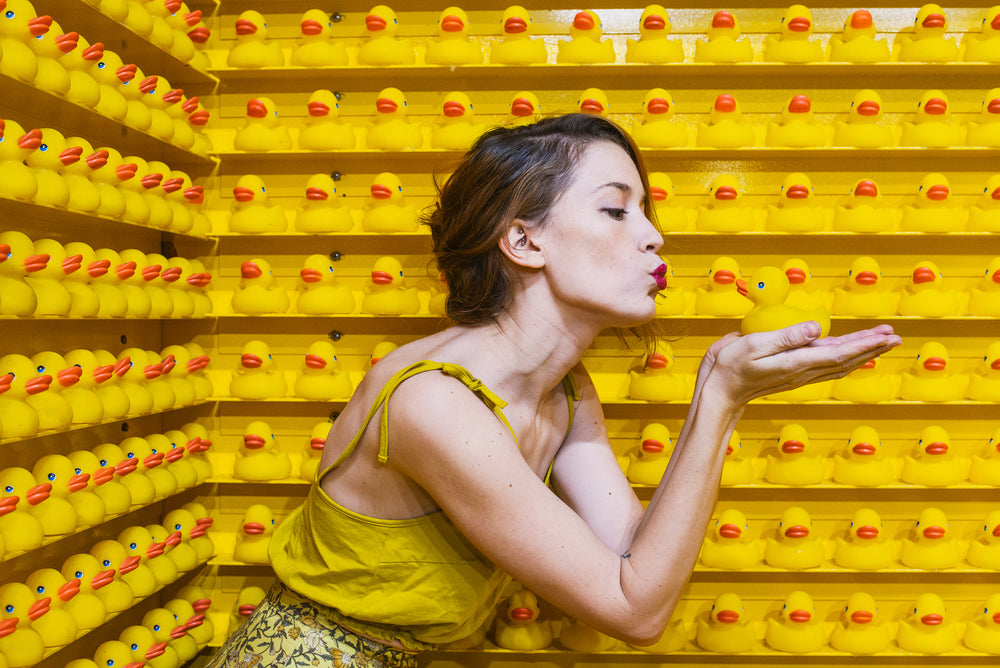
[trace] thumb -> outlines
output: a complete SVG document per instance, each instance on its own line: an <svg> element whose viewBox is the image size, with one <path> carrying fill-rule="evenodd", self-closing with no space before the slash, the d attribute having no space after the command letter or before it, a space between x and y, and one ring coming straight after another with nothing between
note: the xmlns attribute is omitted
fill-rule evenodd
<svg viewBox="0 0 1000 668"><path fill-rule="evenodd" d="M767 352L771 354L804 346L817 339L822 331L819 323L812 321L800 323L772 332L773 336L764 344L764 348L771 348Z"/></svg>

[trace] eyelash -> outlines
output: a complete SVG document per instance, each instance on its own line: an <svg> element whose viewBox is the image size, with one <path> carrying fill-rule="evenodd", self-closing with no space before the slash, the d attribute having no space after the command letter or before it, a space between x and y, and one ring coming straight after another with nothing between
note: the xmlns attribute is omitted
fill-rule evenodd
<svg viewBox="0 0 1000 668"><path fill-rule="evenodd" d="M629 212L629 211L625 209L613 208L606 208L601 210L609 215L613 220L619 221L623 221Z"/></svg>

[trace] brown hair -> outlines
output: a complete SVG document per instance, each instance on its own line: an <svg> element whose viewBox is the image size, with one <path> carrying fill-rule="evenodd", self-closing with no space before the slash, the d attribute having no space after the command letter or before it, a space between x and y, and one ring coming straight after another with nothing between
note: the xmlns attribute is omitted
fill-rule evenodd
<svg viewBox="0 0 1000 668"><path fill-rule="evenodd" d="M592 142L609 141L619 146L629 155L639 174L645 192L644 201L646 214L655 224L646 171L634 142L617 124L598 116L576 113L545 119L529 125L494 127L479 138L444 185L439 187L439 199L424 216L424 221L431 229L435 259L449 290L446 308L448 317L459 324L476 326L494 320L509 304L512 267L498 243L512 220L519 219L536 226L543 224L552 205L569 186L583 150ZM647 348L652 344L652 333L633 330L644 340Z"/></svg>

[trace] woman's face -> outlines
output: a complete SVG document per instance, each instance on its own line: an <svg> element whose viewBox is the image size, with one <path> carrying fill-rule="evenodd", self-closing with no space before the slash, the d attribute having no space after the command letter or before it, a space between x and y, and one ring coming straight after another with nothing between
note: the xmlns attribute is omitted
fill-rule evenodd
<svg viewBox="0 0 1000 668"><path fill-rule="evenodd" d="M665 266L657 253L662 244L662 236L646 217L643 208L644 191L638 171L626 152L614 143L601 141L591 144L585 149L576 167L572 183L554 204L543 226L531 235L545 255L545 270L558 300L596 320L601 327L625 327L647 322L655 313L655 296L665 285Z"/></svg>

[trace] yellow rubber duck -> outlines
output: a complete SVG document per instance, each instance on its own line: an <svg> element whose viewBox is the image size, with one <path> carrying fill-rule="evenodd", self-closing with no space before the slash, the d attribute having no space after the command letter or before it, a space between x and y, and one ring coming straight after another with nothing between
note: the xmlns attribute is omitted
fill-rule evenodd
<svg viewBox="0 0 1000 668"><path fill-rule="evenodd" d="M15 315L24 316L33 315L38 307L38 298L35 291L25 278L45 269L49 261L47 256L35 252L34 244L28 236L18 231L0 232L0 289L3 295L3 300L0 304L0 315Z"/></svg>
<svg viewBox="0 0 1000 668"><path fill-rule="evenodd" d="M957 625L939 595L931 593L925 593L918 596L912 613L899 622L896 641L900 648L906 651L927 654L941 654L953 650L958 643L959 635Z"/></svg>
<svg viewBox="0 0 1000 668"><path fill-rule="evenodd" d="M640 435L640 444L629 453L629 465L626 472L629 480L632 484L651 485L655 486L660 483L669 462L673 449L673 442L668 428L660 423L651 423L642 428Z"/></svg>
<svg viewBox="0 0 1000 668"><path fill-rule="evenodd" d="M890 62L890 50L888 45L885 41L876 37L877 31L872 15L868 10L860 9L855 11L845 19L843 31L838 35L832 35L828 43L828 58L830 62L871 63Z"/></svg>
<svg viewBox="0 0 1000 668"><path fill-rule="evenodd" d="M1000 480L1000 426L992 434L981 451L973 455L970 470L970 480L973 484L995 486Z"/></svg>
<svg viewBox="0 0 1000 668"><path fill-rule="evenodd" d="M791 423L782 426L778 436L777 454L766 455L765 479L772 484L796 486L820 484L825 474L824 458L814 451L807 431L802 425Z"/></svg>
<svg viewBox="0 0 1000 668"><path fill-rule="evenodd" d="M369 123L365 140L368 149L393 151L419 149L423 143L423 133L420 124L406 120L407 106L404 94L397 88L389 87L380 91L376 100L376 115L374 120Z"/></svg>
<svg viewBox="0 0 1000 668"><path fill-rule="evenodd" d="M446 95L442 104L441 113L431 125L431 148L466 151L485 129L484 125L476 121L473 110L473 105L468 95L459 91L454 91Z"/></svg>
<svg viewBox="0 0 1000 668"><path fill-rule="evenodd" d="M72 157L79 149L79 159L71 162L62 168L62 174L70 193L67 205L69 209L91 213L99 208L101 200L99 191L89 178L91 167L87 160L95 152L93 146L85 139L76 136L66 137L66 149Z"/></svg>
<svg viewBox="0 0 1000 668"><path fill-rule="evenodd" d="M989 654L1000 654L1000 594L991 594L986 600L982 613L967 623L962 642L971 650Z"/></svg>
<svg viewBox="0 0 1000 668"><path fill-rule="evenodd" d="M97 592L101 589L112 584L115 573L114 569L106 569L89 553L80 553L69 556L63 563L60 570L60 576L79 593L65 602L64 609L74 617L79 630L88 630L96 628L104 623L107 613L107 607Z"/></svg>
<svg viewBox="0 0 1000 668"><path fill-rule="evenodd" d="M639 40L628 39L626 48L625 63L649 63L653 64L672 63L678 63L684 60L683 46L680 40L676 38L669 38L672 28L667 11L661 4L650 4L643 11L639 18Z"/></svg>
<svg viewBox="0 0 1000 668"><path fill-rule="evenodd" d="M30 471L21 467L8 467L0 471L0 531L8 556L21 551L29 551L41 547L44 537L44 528L31 510L48 499L50 487L48 483L37 485ZM17 506L23 500L20 508Z"/></svg>
<svg viewBox="0 0 1000 668"><path fill-rule="evenodd" d="M924 4L918 11L915 17L912 32L906 31L899 33L893 45L893 54L900 62L956 62L959 56L959 46L953 39L946 37L947 21L943 8L936 4Z"/></svg>
<svg viewBox="0 0 1000 668"><path fill-rule="evenodd" d="M820 651L825 643L826 639L823 621L816 613L815 606L809 594L801 590L797 590L788 594L781 610L776 616L768 617L766 627L765 640L768 646L777 651L798 654L814 653Z"/></svg>
<svg viewBox="0 0 1000 668"><path fill-rule="evenodd" d="M287 395L287 387L283 373L277 366L271 355L268 344L259 340L250 340L243 348L240 365L233 374L230 389L230 395L237 398L246 399L261 399L281 397Z"/></svg>
<svg viewBox="0 0 1000 668"><path fill-rule="evenodd" d="M319 173L310 176L306 184L304 197L296 209L294 228L297 232L313 234L317 233L346 232L351 230L355 224L351 209L346 203L346 199L339 194L332 178L327 173Z"/></svg>
<svg viewBox="0 0 1000 668"><path fill-rule="evenodd" d="M353 124L339 119L339 102L336 94L326 89L318 89L311 94L307 106L308 115L298 134L298 145L300 149L324 151L353 149L357 143Z"/></svg>
<svg viewBox="0 0 1000 668"><path fill-rule="evenodd" d="M308 482L313 482L318 468L319 461L329 433L332 423L328 420L316 424L313 428L309 440L308 447L303 454L299 470L299 478Z"/></svg>
<svg viewBox="0 0 1000 668"><path fill-rule="evenodd" d="M875 91L870 89L863 89L854 94L846 119L834 121L833 145L861 148L880 148L893 146L895 142L892 127L886 124L881 96Z"/></svg>
<svg viewBox="0 0 1000 668"><path fill-rule="evenodd" d="M402 183L398 176L390 172L382 172L376 176L370 188L370 199L366 200L362 217L362 227L366 232L389 233L415 233L419 225L416 209L406 200Z"/></svg>
<svg viewBox="0 0 1000 668"><path fill-rule="evenodd" d="M397 315L418 313L420 306L416 288L406 288L403 270L399 261L395 257L385 256L375 261L371 272L370 281L365 288L365 293L361 306L362 312L372 315Z"/></svg>
<svg viewBox="0 0 1000 668"><path fill-rule="evenodd" d="M132 587L125 578L141 568L155 585L155 580L144 564L140 564L140 558L128 556L123 546L115 540L106 539L94 544L88 553L96 559L103 573L111 572L112 578L110 582L96 590L97 595L105 605L108 613L113 614L131 608L135 597Z"/></svg>
<svg viewBox="0 0 1000 668"><path fill-rule="evenodd" d="M169 530L165 527L158 524L150 524L145 527L156 543L164 544L164 552L163 557L171 561L179 574L183 574L195 568L198 564L197 555L193 548L184 541L182 534L179 530Z"/></svg>
<svg viewBox="0 0 1000 668"><path fill-rule="evenodd" d="M170 211L170 220L166 228L172 232L190 233L196 235L207 235L211 230L211 224L204 212L203 207L205 194L203 186L193 184L191 178L186 172L179 170L171 170L166 164L150 162L151 167L155 164L163 170L164 177L161 188Z"/></svg>
<svg viewBox="0 0 1000 668"><path fill-rule="evenodd" d="M967 557L968 562L976 567L991 570L1000 570L1000 511L993 510L988 513L982 530L977 537L969 542Z"/></svg>
<svg viewBox="0 0 1000 668"><path fill-rule="evenodd" d="M196 612L191 603L179 597L166 602L163 606L172 613L185 628L188 635L194 640L196 648L200 651L214 638L214 628L211 622L205 614Z"/></svg>
<svg viewBox="0 0 1000 668"><path fill-rule="evenodd" d="M679 204L673 182L665 172L650 172L648 176L649 180L649 193L656 219L657 227L662 231L686 231L691 225L692 212L686 207Z"/></svg>
<svg viewBox="0 0 1000 668"><path fill-rule="evenodd" d="M230 210L228 226L230 232L244 234L271 232L284 232L289 224L282 205L270 201L264 181L258 175L243 175L237 180L237 184L233 189L234 201Z"/></svg>
<svg viewBox="0 0 1000 668"><path fill-rule="evenodd" d="M879 434L873 427L866 425L859 425L852 430L843 453L835 455L833 477L836 482L848 485L872 487L885 486L892 482L895 477L893 461L885 456Z"/></svg>
<svg viewBox="0 0 1000 668"><path fill-rule="evenodd" d="M801 258L790 258L783 263L782 269L788 280L790 288L789 294L785 301L787 305L807 310L811 310L821 306L825 306L826 297L821 290L815 288L811 271L807 263Z"/></svg>
<svg viewBox="0 0 1000 668"><path fill-rule="evenodd" d="M317 9L310 9L303 14L300 20L300 31L301 35L293 48L290 58L290 65L300 67L333 67L346 66L348 62L346 47L342 41L336 41L332 39L332 22L329 16L325 11Z"/></svg>
<svg viewBox="0 0 1000 668"><path fill-rule="evenodd" d="M193 513L185 508L177 508L167 513L163 519L163 525L169 531L180 532L182 544L190 548L194 554L194 561L196 565L205 562L213 556L215 552L214 544L207 534L207 528L197 523ZM186 556L190 561L190 555Z"/></svg>
<svg viewBox="0 0 1000 668"><path fill-rule="evenodd" d="M695 313L702 315L724 316L728 317L743 316L752 308L752 304L738 292L737 281L741 279L741 274L736 260L727 256L715 258L709 270L707 287L697 287L695 305Z"/></svg>
<svg viewBox="0 0 1000 668"><path fill-rule="evenodd" d="M584 623L565 616L560 625L558 638L561 645L571 651L593 653L609 651L618 644L616 639L603 633Z"/></svg>
<svg viewBox="0 0 1000 668"><path fill-rule="evenodd" d="M970 380L967 393L968 398L974 401L993 402L1000 402L1000 341L995 341L988 344L984 357L978 364L974 372L968 376Z"/></svg>
<svg viewBox="0 0 1000 668"><path fill-rule="evenodd" d="M928 90L921 96L913 119L901 122L900 146L911 146L937 148L965 145L965 131L963 127L953 122L948 99L942 90Z"/></svg>
<svg viewBox="0 0 1000 668"><path fill-rule="evenodd" d="M979 201L969 209L968 230L974 232L1000 232L1000 174L995 174L988 177ZM998 101L998 113L1000 113L1000 101Z"/></svg>
<svg viewBox="0 0 1000 668"><path fill-rule="evenodd" d="M822 307L808 311L789 306L785 302L789 292L789 282L786 274L778 267L767 266L758 268L750 282L745 282L740 279L736 282L738 293L748 298L755 306L744 315L741 325L742 334L758 332L772 331L811 320L820 324L822 337L829 333L830 323L829 313Z"/></svg>
<svg viewBox="0 0 1000 668"><path fill-rule="evenodd" d="M197 276L192 282L188 280L195 272L189 260L178 256L170 259L164 258L164 268L160 276L160 280L171 303L171 318L189 318L193 316L195 309L194 289L203 280Z"/></svg>
<svg viewBox="0 0 1000 668"><path fill-rule="evenodd" d="M894 294L885 286L879 264L874 258L864 256L853 259L844 286L835 289L831 308L833 313L839 316L874 317L883 317L887 314L895 312Z"/></svg>
<svg viewBox="0 0 1000 668"><path fill-rule="evenodd" d="M260 257L244 261L241 265L241 281L234 290L231 303L234 312L253 315L267 313L284 313L288 311L290 304L288 292L276 281L269 263Z"/></svg>
<svg viewBox="0 0 1000 668"><path fill-rule="evenodd" d="M245 563L266 564L270 563L267 551L270 539L275 526L275 522L272 511L268 506L261 504L252 504L246 511L236 536L233 559Z"/></svg>
<svg viewBox="0 0 1000 668"><path fill-rule="evenodd" d="M184 137L175 137L178 125L175 120L179 120L183 113L180 109L184 96L183 89L171 86L170 82L162 75L157 75L154 88L143 99L145 103L150 109L151 119L149 134L164 141L177 145L193 145L194 135L187 123L182 125L182 132L187 131Z"/></svg>
<svg viewBox="0 0 1000 668"><path fill-rule="evenodd" d="M873 654L886 651L891 641L889 625L878 617L878 609L874 598L866 592L856 592L849 597L844 609L830 635L830 644L836 650L855 655Z"/></svg>
<svg viewBox="0 0 1000 668"><path fill-rule="evenodd" d="M703 565L712 568L733 570L748 569L758 566L761 560L760 546L757 539L750 536L748 523L744 514L736 509L726 509L720 513L710 533L703 542L699 559Z"/></svg>
<svg viewBox="0 0 1000 668"><path fill-rule="evenodd" d="M40 426L40 418L35 409L27 402L28 398L48 390L52 378L36 374L34 365L29 357L13 353L0 357L0 422L3 426L2 437L10 439L31 438L38 433Z"/></svg>
<svg viewBox="0 0 1000 668"><path fill-rule="evenodd" d="M899 397L905 401L914 401L935 402L960 400L964 395L965 378L949 371L950 356L944 345L939 342L931 341L922 345L914 362L912 370L903 374Z"/></svg>
<svg viewBox="0 0 1000 668"><path fill-rule="evenodd" d="M179 276L181 269L171 269L167 260L162 254L152 253L145 256L149 264L148 275L144 275L146 282L146 290L150 297L151 303L150 318L168 318L174 316L173 311L174 307L173 302L167 290Z"/></svg>
<svg viewBox="0 0 1000 668"><path fill-rule="evenodd" d="M172 496L178 492L178 486L176 478L164 465L165 453L154 448L145 437L130 437L123 440L119 445L126 458L137 461L137 470L143 474L154 486L154 501Z"/></svg>
<svg viewBox="0 0 1000 668"><path fill-rule="evenodd" d="M129 264L125 267L120 267L116 273L121 277L121 290L126 300L126 316L140 318L149 318L152 310L152 303L150 294L147 288L151 280L158 276L160 268L147 261L146 255L136 249L126 249L119 254L122 261Z"/></svg>
<svg viewBox="0 0 1000 668"><path fill-rule="evenodd" d="M233 144L236 150L252 152L261 152L287 150L292 147L291 137L287 127L280 121L276 105L269 97L256 97L248 100L246 110L246 123L236 131Z"/></svg>
<svg viewBox="0 0 1000 668"><path fill-rule="evenodd" d="M69 312L70 316L93 317L100 312L100 299L92 284L95 279L107 273L110 267L110 261L99 260L93 248L87 244L73 241L64 246L68 263L79 265L80 269L65 276L65 286L71 295L71 302Z"/></svg>
<svg viewBox="0 0 1000 668"><path fill-rule="evenodd" d="M575 15L569 30L570 39L558 42L557 64L589 64L614 63L616 59L613 43L610 39L604 39L601 20L595 12L588 10L582 10Z"/></svg>
<svg viewBox="0 0 1000 668"><path fill-rule="evenodd" d="M765 230L798 233L823 231L826 227L830 211L816 201L814 189L810 178L804 174L795 172L786 176L782 184L777 205L768 205L765 218Z"/></svg>
<svg viewBox="0 0 1000 668"><path fill-rule="evenodd" d="M60 572L52 568L41 568L30 573L24 582L35 598L35 604L39 617L33 621L32 628L41 636L43 643L47 649L62 647L74 641L79 630L77 621L65 608L65 604L79 594L79 581L75 579L65 579Z"/></svg>
<svg viewBox="0 0 1000 668"><path fill-rule="evenodd" d="M120 378L118 384L125 393L129 400L129 416L144 415L154 411L156 398L147 383L158 376L160 371L155 364L149 364L147 352L137 348L128 348L119 353L118 362L124 363L128 361L128 366Z"/></svg>
<svg viewBox="0 0 1000 668"><path fill-rule="evenodd" d="M731 486L749 484L754 478L753 462L751 458L742 456L742 444L740 434L734 429L727 444L727 451L724 460L721 481L721 486Z"/></svg>
<svg viewBox="0 0 1000 668"><path fill-rule="evenodd" d="M106 248L102 248L95 251L98 264L93 273L95 274L91 281L91 285L99 301L97 316L101 317L120 318L125 316L128 310L128 301L123 282L135 273L135 263L123 261L119 252Z"/></svg>
<svg viewBox="0 0 1000 668"><path fill-rule="evenodd" d="M398 20L394 11L386 5L375 5L365 17L365 38L359 48L357 58L359 65L378 66L413 65L415 58L414 49L409 39L397 37L398 27Z"/></svg>
<svg viewBox="0 0 1000 668"><path fill-rule="evenodd" d="M994 88L987 92L982 100L980 112L976 118L967 122L966 146L984 146L993 147L1000 146L1000 88Z"/></svg>
<svg viewBox="0 0 1000 668"><path fill-rule="evenodd" d="M124 191L120 189L122 183L135 177L137 165L133 163L127 163L121 153L112 148L101 147L85 159L91 167L90 178L98 190L102 201L96 213L108 217L119 218L124 217L127 209L127 199ZM133 200L133 206L137 203Z"/></svg>
<svg viewBox="0 0 1000 668"><path fill-rule="evenodd" d="M824 58L824 49L818 40L812 39L813 27L813 20L810 10L802 4L793 4L786 9L781 20L781 32L777 35L769 35L765 41L763 57L765 61L772 62L798 63L821 62Z"/></svg>
<svg viewBox="0 0 1000 668"><path fill-rule="evenodd" d="M373 347L369 360L369 368L374 365L384 357L394 351L398 346L394 343L390 341L381 341Z"/></svg>
<svg viewBox="0 0 1000 668"><path fill-rule="evenodd" d="M311 400L341 400L349 397L354 389L347 373L337 359L335 348L330 341L323 339L311 344L305 357L304 363L297 374L292 392L298 397Z"/></svg>
<svg viewBox="0 0 1000 668"><path fill-rule="evenodd" d="M105 419L119 419L128 415L131 409L130 401L121 384L121 377L130 369L131 361L124 359L120 361L107 350L96 350L94 353L100 365L97 372L99 379L103 379L94 390L102 404Z"/></svg>
<svg viewBox="0 0 1000 668"><path fill-rule="evenodd" d="M698 231L711 232L731 232L752 231L755 226L755 211L744 205L740 185L736 178L729 174L721 174L716 177L710 185L707 195L707 203L699 206L695 220L695 227ZM732 284L731 280L723 285ZM726 280L730 277L723 275Z"/></svg>
<svg viewBox="0 0 1000 668"><path fill-rule="evenodd" d="M37 56L28 43L47 32L52 20L49 16L38 17L34 7L26 0L11 0L5 3L5 12L4 21L0 22L0 51L7 55L0 69L0 73L25 82L32 82L38 75Z"/></svg>
<svg viewBox="0 0 1000 668"><path fill-rule="evenodd" d="M110 443L103 443L93 448L92 452L98 459L102 467L112 466L128 491L131 502L130 510L134 510L152 503L155 498L155 489L152 482L145 476L145 470L139 471L139 460L127 458L120 446Z"/></svg>
<svg viewBox="0 0 1000 668"><path fill-rule="evenodd" d="M646 93L643 100L641 114L633 125L630 133L633 139L640 147L651 148L660 148L684 146L688 145L688 130L684 123L673 116L675 105L669 92L661 88L653 88Z"/></svg>
<svg viewBox="0 0 1000 668"><path fill-rule="evenodd" d="M145 626L135 625L124 628L118 639L129 647L133 663L148 665L152 668L178 668L180 664L179 656L171 646L164 642L157 642L153 632Z"/></svg>
<svg viewBox="0 0 1000 668"><path fill-rule="evenodd" d="M437 36L427 42L425 54L425 64L451 66L480 64L483 60L482 47L477 38L469 35L470 21L465 11L455 5L443 9L437 21Z"/></svg>
<svg viewBox="0 0 1000 668"><path fill-rule="evenodd" d="M133 662L131 651L126 644L118 640L111 640L101 643L97 648L94 655L94 661L100 666L120 666L139 665L140 662Z"/></svg>
<svg viewBox="0 0 1000 668"><path fill-rule="evenodd" d="M894 542L886 536L882 522L877 512L869 508L861 508L855 512L849 525L843 535L835 536L834 560L837 565L844 568L861 571L886 569L895 562L896 554Z"/></svg>
<svg viewBox="0 0 1000 668"><path fill-rule="evenodd" d="M195 526L189 533L191 539L192 545L200 556L207 555L214 555L215 551L214 543L207 533L214 523L213 519L203 505L197 502L191 502L184 505L183 509L188 511L194 516Z"/></svg>
<svg viewBox="0 0 1000 668"><path fill-rule="evenodd" d="M590 114L608 118L610 110L610 104L606 93L601 88L591 87L582 91L576 102L576 111L580 113Z"/></svg>
<svg viewBox="0 0 1000 668"><path fill-rule="evenodd" d="M699 616L696 623L696 641L699 647L710 652L731 654L749 652L754 647L756 640L754 625L748 618L742 599L735 592L723 592L716 597L710 610L703 616Z"/></svg>
<svg viewBox="0 0 1000 668"><path fill-rule="evenodd" d="M63 245L53 239L39 239L34 242L35 253L40 256L48 256L48 262L42 267L26 276L25 280L35 293L37 304L34 315L68 315L72 304L72 297L63 280L81 269L81 259L68 254Z"/></svg>
<svg viewBox="0 0 1000 668"><path fill-rule="evenodd" d="M259 604L263 601L267 594L263 589L255 586L251 586L242 588L237 597L232 613L230 614L227 635L233 634L254 612Z"/></svg>
<svg viewBox="0 0 1000 668"><path fill-rule="evenodd" d="M831 226L834 232L881 233L892 231L897 216L896 209L885 205L877 183L870 178L862 178L855 182L844 204L835 206Z"/></svg>
<svg viewBox="0 0 1000 668"><path fill-rule="evenodd" d="M816 536L811 519L806 510L797 506L784 509L774 537L767 538L764 556L765 562L772 567L793 570L797 570L820 567L826 557L826 549L823 541Z"/></svg>
<svg viewBox="0 0 1000 668"><path fill-rule="evenodd" d="M69 72L64 64L64 57L77 49L79 34L75 32L67 32L54 20L50 17L38 17L48 21L48 29L28 42L29 47L33 49L37 58L38 72L33 82L35 86L58 96L64 96L68 93L70 86Z"/></svg>
<svg viewBox="0 0 1000 668"><path fill-rule="evenodd" d="M529 12L523 7L519 5L511 5L504 10L501 19L501 27L502 39L491 43L489 60L492 64L517 65L544 64L547 60L547 54L544 41L531 38L532 22Z"/></svg>
<svg viewBox="0 0 1000 668"><path fill-rule="evenodd" d="M165 467L177 480L178 491L186 490L198 484L198 473L193 464L187 456L187 436L179 430L170 430L162 434L150 434L146 438L155 452L164 454Z"/></svg>
<svg viewBox="0 0 1000 668"><path fill-rule="evenodd" d="M46 651L42 638L33 627L33 623L46 613L47 608L36 601L30 589L22 583L12 582L0 586L0 656L5 657L8 665L13 668L32 666L41 661Z"/></svg>
<svg viewBox="0 0 1000 668"><path fill-rule="evenodd" d="M268 28L265 17L256 11L248 10L240 13L235 24L237 39L236 44L228 50L226 62L228 67L251 69L266 67L280 67L284 65L284 55L279 43L268 39Z"/></svg>
<svg viewBox="0 0 1000 668"><path fill-rule="evenodd" d="M78 35L77 40L77 48L63 57L60 61L67 69L70 80L70 86L65 98L85 108L93 109L98 103L100 99L100 89L98 83L89 73L92 64L103 57L104 45L99 42L92 44L82 36Z"/></svg>
<svg viewBox="0 0 1000 668"><path fill-rule="evenodd" d="M539 620L540 612L536 596L532 592L522 588L513 592L508 599L504 610L496 616L493 630L494 642L502 648L517 651L532 651L547 648L552 643L552 631L548 621Z"/></svg>
<svg viewBox="0 0 1000 668"><path fill-rule="evenodd" d="M107 512L103 500L89 489L90 474L78 471L69 458L60 454L48 454L38 459L31 472L37 482L52 484L49 502L39 506L39 514L36 515L43 524L51 527L61 523L68 527L69 519L53 516L61 506L69 505L69 510L64 511L75 520L75 527L66 533L104 523Z"/></svg>
<svg viewBox="0 0 1000 668"><path fill-rule="evenodd" d="M954 316L959 314L960 306L957 293L953 290L948 289L942 273L935 263L929 260L921 260L914 267L899 300L898 310L901 315L911 316L932 317Z"/></svg>
<svg viewBox="0 0 1000 668"><path fill-rule="evenodd" d="M214 391L211 382L205 375L205 369L209 365L211 360L202 347L196 343L190 342L184 345L191 357L188 363L189 377L195 388L196 401L200 402L212 395Z"/></svg>
<svg viewBox="0 0 1000 668"><path fill-rule="evenodd" d="M987 9L981 22L981 28L979 33L969 31L963 37L960 44L960 59L964 62L1000 62L1000 6L994 6Z"/></svg>
<svg viewBox="0 0 1000 668"><path fill-rule="evenodd" d="M158 80L156 76L146 76L144 72L136 66L131 79L123 82L119 90L124 95L126 102L126 112L123 121L128 126L150 135L152 121L151 109L146 102L146 96L155 93L156 85Z"/></svg>
<svg viewBox="0 0 1000 668"><path fill-rule="evenodd" d="M132 505L130 492L116 477L116 472L114 464L102 466L95 454L87 450L78 450L68 454L69 459L73 466L76 474L89 474L91 483L88 489L94 493L102 502L106 517L113 517L128 511Z"/></svg>
<svg viewBox="0 0 1000 668"><path fill-rule="evenodd" d="M332 260L326 255L315 254L306 258L304 265L300 272L301 283L297 287L298 296L296 304L296 312L312 314L346 314L353 313L356 305L353 292L348 285L338 280L335 274Z"/></svg>
<svg viewBox="0 0 1000 668"><path fill-rule="evenodd" d="M237 479L252 481L270 481L287 479L291 474L291 463L288 454L281 449L270 425L262 421L253 421L247 425L244 431L243 442L237 453L234 465L234 475Z"/></svg>
<svg viewBox="0 0 1000 668"><path fill-rule="evenodd" d="M7 137L8 141L0 143L0 195L10 198L29 201L33 200L37 193L38 185L34 171L24 163L30 154L40 148L42 141L42 131L38 129L26 130L15 121L8 119L0 119L0 139Z"/></svg>
<svg viewBox="0 0 1000 668"><path fill-rule="evenodd" d="M541 119L541 106L537 96L533 93L529 91L520 91L515 93L510 105L509 113L505 119L505 123L511 125L522 125L534 123Z"/></svg>
<svg viewBox="0 0 1000 668"><path fill-rule="evenodd" d="M90 76L98 82L100 93L100 98L94 110L100 114L123 123L127 110L127 101L122 91L124 84L131 81L135 76L137 69L134 64L125 64L120 56L112 50L105 48L100 59L92 64L89 70Z"/></svg>
<svg viewBox="0 0 1000 668"><path fill-rule="evenodd" d="M177 579L178 573L175 565L164 553L166 547L164 543L155 541L146 527L138 526L131 526L119 533L117 540L125 549L128 556L139 556L154 578L156 588L161 588ZM136 597L141 597L135 586L132 587Z"/></svg>
<svg viewBox="0 0 1000 668"><path fill-rule="evenodd" d="M717 95L709 112L707 120L699 121L696 139L696 145L702 147L729 148L754 146L757 142L754 127L745 122L738 101L729 93Z"/></svg>
<svg viewBox="0 0 1000 668"><path fill-rule="evenodd" d="M676 356L668 343L661 343L657 350L645 357L641 371L630 370L628 396L633 400L663 402L687 400L691 390L688 375L677 372L675 368Z"/></svg>
<svg viewBox="0 0 1000 668"><path fill-rule="evenodd" d="M922 510L915 524L902 541L899 560L907 567L923 570L936 570L954 568L961 558L961 546L951 531L948 520L944 512L937 508L929 507Z"/></svg>
<svg viewBox="0 0 1000 668"><path fill-rule="evenodd" d="M78 382L82 372L80 368L67 364L64 358L56 352L44 351L32 356L31 361L35 366L36 382L48 384L48 391L31 394L24 400L39 414L39 431L58 430L67 430L73 421L72 405L62 396L62 390Z"/></svg>
<svg viewBox="0 0 1000 668"><path fill-rule="evenodd" d="M782 108L779 123L772 122L768 123L765 139L765 145L769 147L822 147L828 145L827 127L818 123L813 114L811 100L805 94L796 94L791 97Z"/></svg>
<svg viewBox="0 0 1000 668"><path fill-rule="evenodd" d="M143 615L140 624L150 630L157 645L165 645L167 650L173 650L176 658L171 659L166 652L152 663L162 667L172 660L174 666L179 666L195 657L198 651L195 641L188 635L185 625L178 620L172 612L164 607L151 609Z"/></svg>
<svg viewBox="0 0 1000 668"><path fill-rule="evenodd" d="M748 38L741 36L741 32L735 15L725 10L720 10L714 14L706 35L706 40L695 42L694 62L722 63L753 62L753 48Z"/></svg>
<svg viewBox="0 0 1000 668"><path fill-rule="evenodd" d="M37 204L65 207L69 206L70 198L69 182L63 174L66 167L80 160L84 149L80 146L69 146L64 135L54 128L41 128L42 141L37 150L31 152L25 160L25 164L33 170L38 188L33 200Z"/></svg>

